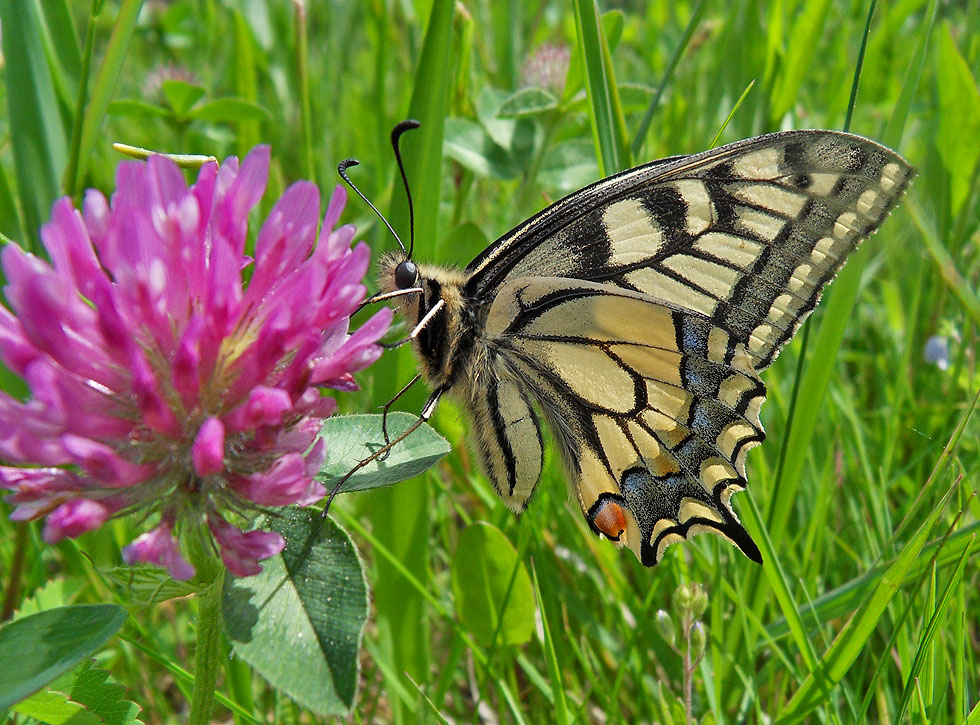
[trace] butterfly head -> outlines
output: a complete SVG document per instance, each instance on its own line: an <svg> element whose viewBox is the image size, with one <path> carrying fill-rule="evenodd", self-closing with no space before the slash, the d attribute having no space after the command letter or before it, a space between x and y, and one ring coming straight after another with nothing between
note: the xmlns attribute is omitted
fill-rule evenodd
<svg viewBox="0 0 980 725"><path fill-rule="evenodd" d="M395 298L400 305L402 301L409 302L417 297L422 291L422 276L417 264L407 256L406 252L399 250L386 253L380 257L378 276L379 293L390 299Z"/></svg>
<svg viewBox="0 0 980 725"><path fill-rule="evenodd" d="M419 273L417 265L411 259L404 259L397 264L394 270L394 279L395 287L400 290L405 290L418 286L419 278Z"/></svg>
<svg viewBox="0 0 980 725"><path fill-rule="evenodd" d="M378 293L374 299L390 301L403 316L414 324L418 321L419 313L425 309L426 288L424 271L401 250L395 250L381 256L378 269Z"/></svg>

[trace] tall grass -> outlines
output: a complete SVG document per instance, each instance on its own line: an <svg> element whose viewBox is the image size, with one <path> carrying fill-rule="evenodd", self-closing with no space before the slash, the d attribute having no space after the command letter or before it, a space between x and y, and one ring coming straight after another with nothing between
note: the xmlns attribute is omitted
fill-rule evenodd
<svg viewBox="0 0 980 725"><path fill-rule="evenodd" d="M336 162L358 156L357 183L408 237L407 211L386 138L392 124L411 115L424 123L404 144L415 203L418 258L463 265L491 240L570 189L628 162L698 151L708 147L747 87L755 82L724 128L722 143L781 128L849 128L897 148L919 171L908 198L848 265L811 320L807 349L795 340L766 374L768 442L748 457L750 487L733 506L769 554L760 568L712 536L672 548L660 567L649 569L590 534L551 457L530 508L518 520L499 502L467 452L461 412L443 403L433 422L456 449L433 473L389 489L342 497L335 506L368 562L374 603L363 659L361 696L352 721L677 722L684 664L656 623L658 610L677 613L677 587L699 582L707 592L705 655L693 673L693 712L717 722L961 722L980 719L980 574L974 537L980 526L980 424L976 415L980 258L980 1L879 3L871 19L857 95L850 99L869 11L868 2L755 1L622 3L561 2L310 2L304 12L275 0L147 3L1 0L5 70L0 127L0 233L32 248L56 195L112 186L114 140L158 150L226 157L259 142L273 145L273 188L310 175L325 189L336 183ZM104 573L129 537L124 522L51 548L42 544L37 526L18 526L0 516L0 579L10 607L124 600ZM192 666L193 619L185 605L139 611L98 658L152 722L180 721ZM523 645L479 636L459 609L457 543L469 524L492 523L516 550L517 571L532 574L535 633ZM218 699L239 722L311 720L239 662L230 660ZM545 44L569 48L568 83L520 118L501 119L495 111L520 85L521 69ZM408 351L399 349L361 376L362 393L348 400L351 411L379 406L415 373ZM165 99L158 78L172 71L189 72L205 92L196 110ZM346 216L379 253L394 244L365 207L352 202ZM414 390L399 405L418 411L425 391ZM926 348L944 350L939 364L926 358ZM3 388L19 390L7 373Z"/></svg>

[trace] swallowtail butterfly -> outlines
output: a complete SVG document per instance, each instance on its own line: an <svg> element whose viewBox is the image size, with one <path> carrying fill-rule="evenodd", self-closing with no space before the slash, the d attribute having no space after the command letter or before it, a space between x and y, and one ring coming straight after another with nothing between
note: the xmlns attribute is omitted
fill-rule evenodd
<svg viewBox="0 0 980 725"><path fill-rule="evenodd" d="M419 419L428 420L441 396L451 395L470 416L472 445L500 498L516 513L525 509L541 475L547 427L591 530L629 549L647 566L659 563L668 545L707 530L722 535L754 561L762 562L759 550L732 510L731 496L746 487L745 454L765 438L759 415L767 390L759 377L817 304L821 293L859 243L878 228L905 190L914 172L900 155L868 139L833 131L803 130L763 135L697 154L654 161L594 183L557 202L505 234L460 271L415 262L406 250L382 258L379 298L392 299L414 329L410 338L431 394Z"/></svg>

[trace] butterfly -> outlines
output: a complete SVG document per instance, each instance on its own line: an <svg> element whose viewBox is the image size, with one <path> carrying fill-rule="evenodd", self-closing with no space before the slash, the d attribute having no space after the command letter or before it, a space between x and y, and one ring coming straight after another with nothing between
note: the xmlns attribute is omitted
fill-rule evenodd
<svg viewBox="0 0 980 725"><path fill-rule="evenodd" d="M657 565L669 545L707 531L722 535L752 560L761 563L760 551L732 509L731 496L746 487L746 453L765 439L759 416L767 389L759 377L816 306L821 293L862 240L876 230L906 190L914 171L900 155L866 138L832 131L800 130L763 135L693 155L665 158L610 176L565 197L511 230L484 250L461 271L413 261L411 249L388 254L380 260L379 299L391 299L413 329L409 338L420 365L420 376L432 390L418 421L428 420L442 396L451 396L469 416L471 446L502 501L517 514L527 507L543 470L546 426L589 526L595 533L631 550L645 566Z"/></svg>

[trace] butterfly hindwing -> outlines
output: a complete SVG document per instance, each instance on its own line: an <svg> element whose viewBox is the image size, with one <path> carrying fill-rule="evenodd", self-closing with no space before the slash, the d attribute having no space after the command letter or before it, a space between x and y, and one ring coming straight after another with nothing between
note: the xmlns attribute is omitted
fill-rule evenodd
<svg viewBox="0 0 980 725"><path fill-rule="evenodd" d="M712 530L735 542L751 558L759 560L759 552L730 509L729 497L745 486L744 454L764 438L758 412L766 392L743 347L706 318L645 295L610 286L558 278L517 279L500 289L487 317L489 343L507 359L514 377L536 401L555 436L578 499L593 530L630 547L646 565L657 563L667 545L703 530Z"/></svg>
<svg viewBox="0 0 980 725"><path fill-rule="evenodd" d="M543 443L540 424L528 389L506 371L492 364L475 386L467 387L468 410L472 419L470 438L485 472L506 505L517 513L524 509L540 476L543 464Z"/></svg>

